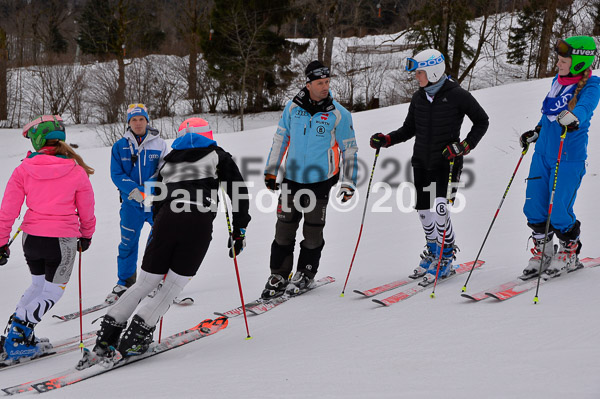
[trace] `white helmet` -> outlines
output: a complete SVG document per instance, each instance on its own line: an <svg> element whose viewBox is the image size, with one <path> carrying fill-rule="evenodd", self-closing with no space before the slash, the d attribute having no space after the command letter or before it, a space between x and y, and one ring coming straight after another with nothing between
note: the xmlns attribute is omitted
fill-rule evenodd
<svg viewBox="0 0 600 399"><path fill-rule="evenodd" d="M428 81L432 83L438 82L442 77L445 72L445 63L443 54L437 50L433 49L428 49L420 52L412 58L408 58L406 64L406 71L422 70L426 72Z"/></svg>

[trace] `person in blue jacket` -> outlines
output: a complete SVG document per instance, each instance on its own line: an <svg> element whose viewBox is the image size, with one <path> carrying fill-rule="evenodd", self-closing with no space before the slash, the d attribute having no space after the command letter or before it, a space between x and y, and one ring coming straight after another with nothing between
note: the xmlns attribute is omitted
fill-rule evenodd
<svg viewBox="0 0 600 399"><path fill-rule="evenodd" d="M285 291L293 295L311 284L317 272L324 243L323 234L330 189L339 181L341 170L341 186L338 194L345 203L353 197L357 179L357 146L350 112L333 99L329 91L330 79L330 69L318 61L312 61L305 69L306 85L285 107L274 137L264 173L267 188L274 191L279 189L277 175L283 159L287 155L281 194L279 198L275 237L271 247L270 264L271 274L261 295L264 299L282 295ZM301 242L296 274L291 278L296 232L304 216L303 233L304 238Z"/></svg>
<svg viewBox="0 0 600 399"><path fill-rule="evenodd" d="M113 145L111 160L111 179L119 190L121 202L120 219L121 240L118 249L117 265L118 269L118 281L110 294L106 297L106 302L113 303L135 282L136 278L138 251L138 244L141 231L145 222L153 225L152 211L145 209L143 202L145 197L144 186L145 182L155 180L158 171L168 150L167 144L159 135L159 131L148 125L149 120L147 108L142 104L130 104L127 111L127 119L128 125L125 135Z"/></svg>
<svg viewBox="0 0 600 399"><path fill-rule="evenodd" d="M527 182L526 199L523 210L532 233L534 245L532 251L533 255L523 273L522 279L537 276L540 266L544 278L555 277L567 270L578 267L578 258L582 245L580 239L580 222L574 214L573 207L579 187L586 170L585 163L587 156L588 133L592 116L600 97L600 79L592 75L591 67L595 59L596 46L593 38L586 36L577 36L558 41L555 47L558 58L557 64L558 74L553 80L550 90L542 104L542 116L536 128L521 134L520 141L523 148L534 142L536 143ZM554 179L562 132L567 132L564 140L550 219L550 226L547 236L546 231L551 195L554 188ZM553 242L554 234L559 239L559 248L555 254Z"/></svg>

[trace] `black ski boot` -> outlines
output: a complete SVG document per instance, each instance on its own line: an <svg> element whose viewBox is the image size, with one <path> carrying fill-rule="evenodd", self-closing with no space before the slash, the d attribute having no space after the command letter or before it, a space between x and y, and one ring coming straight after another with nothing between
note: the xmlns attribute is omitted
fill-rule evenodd
<svg viewBox="0 0 600 399"><path fill-rule="evenodd" d="M100 325L100 329L97 333L97 339L93 351L100 356L111 357L117 346L121 333L126 326L126 322L122 322L120 323L116 322L114 318L108 315L105 315Z"/></svg>
<svg viewBox="0 0 600 399"><path fill-rule="evenodd" d="M268 299L278 297L284 294L287 286L288 286L289 281L280 275L276 274L272 274L269 278L261 295L261 299Z"/></svg>
<svg viewBox="0 0 600 399"><path fill-rule="evenodd" d="M143 319L137 315L134 315L130 324L123 336L119 344L118 350L124 357L129 356L140 355L146 352L153 341L153 333L156 327L147 325Z"/></svg>

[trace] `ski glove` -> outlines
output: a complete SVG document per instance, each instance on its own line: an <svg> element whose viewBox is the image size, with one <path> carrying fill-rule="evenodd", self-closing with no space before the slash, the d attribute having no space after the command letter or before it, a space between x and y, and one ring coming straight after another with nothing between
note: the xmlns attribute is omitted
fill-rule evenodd
<svg viewBox="0 0 600 399"><path fill-rule="evenodd" d="M520 137L520 144L523 149L524 149L529 146L530 143L533 143L537 140L539 136L539 132L541 131L541 126L538 125L532 130L527 131L523 133Z"/></svg>
<svg viewBox="0 0 600 399"><path fill-rule="evenodd" d="M579 129L579 121L577 117L573 113L568 110L564 110L557 116L557 120L559 124L567 128L567 132L571 132L575 131Z"/></svg>
<svg viewBox="0 0 600 399"><path fill-rule="evenodd" d="M446 159L451 160L458 156L465 155L469 153L471 149L467 141L463 140L462 142L455 142L448 144L444 150L443 150L442 154Z"/></svg>
<svg viewBox="0 0 600 399"><path fill-rule="evenodd" d="M92 238L86 238L82 237L78 239L77 245L77 249L81 251L82 252L84 252L90 247Z"/></svg>
<svg viewBox="0 0 600 399"><path fill-rule="evenodd" d="M273 191L279 190L279 185L276 181L276 175L266 174L264 179L266 187L270 190Z"/></svg>
<svg viewBox="0 0 600 399"><path fill-rule="evenodd" d="M234 256L233 252L234 250L237 257L243 250L246 245L245 235L246 229L244 228L234 228L233 231L228 240L228 248L232 248L229 251L229 257L233 258Z"/></svg>
<svg viewBox="0 0 600 399"><path fill-rule="evenodd" d="M385 135L381 133L377 133L373 135L372 135L370 139L370 146L375 149L381 148L382 147L386 148L390 146L391 144L391 138L389 135Z"/></svg>
<svg viewBox="0 0 600 399"><path fill-rule="evenodd" d="M128 198L129 200L133 200L139 203L142 203L144 200L145 196L143 192L141 192L138 188L134 188L129 194Z"/></svg>
<svg viewBox="0 0 600 399"><path fill-rule="evenodd" d="M348 185L342 185L337 195L339 197L341 197L341 202L344 203L348 201L353 197L355 190L351 187Z"/></svg>
<svg viewBox="0 0 600 399"><path fill-rule="evenodd" d="M0 247L0 266L2 266L6 264L10 255L10 251L7 243L4 246Z"/></svg>

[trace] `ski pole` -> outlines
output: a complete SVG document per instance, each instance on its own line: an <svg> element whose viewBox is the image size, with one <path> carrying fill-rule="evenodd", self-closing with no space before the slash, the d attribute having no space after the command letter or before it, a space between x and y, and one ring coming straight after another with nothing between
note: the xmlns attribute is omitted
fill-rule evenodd
<svg viewBox="0 0 600 399"><path fill-rule="evenodd" d="M523 150L520 157L516 167L509 181L508 185L506 189L498 207L493 217L492 221L486 234L483 241L472 267L462 288L462 292L466 292L467 285L471 277L472 273L476 266L480 255L489 235L499 213L501 208L510 188L516 174L524 157L527 152L529 148L527 144Z"/></svg>
<svg viewBox="0 0 600 399"><path fill-rule="evenodd" d="M20 233L22 231L21 228L20 226L12 237L7 244L7 247L10 247L13 242ZM0 258L0 266L3 266L7 261L1 257Z"/></svg>
<svg viewBox="0 0 600 399"><path fill-rule="evenodd" d="M79 310L80 318L79 316L80 326L80 342L79 347L82 352L84 348L83 337L82 316L83 312L82 303L82 278L81 274L82 270L82 249L80 245L78 245L79 258L78 273L79 279L78 277L79 283Z"/></svg>
<svg viewBox="0 0 600 399"><path fill-rule="evenodd" d="M250 334L248 325L247 316L243 294L236 254L233 243L233 233L229 215L225 191L222 185L221 187L223 194L223 201L224 205L228 231L232 245L231 250L232 250L233 258L237 280L240 296L245 323L247 334L246 340L252 338Z"/></svg>
<svg viewBox="0 0 600 399"><path fill-rule="evenodd" d="M349 269L345 282L343 289L340 296L343 297L345 290L353 264L357 251L362 234L367 207L370 191L370 189L377 161L381 147L376 149L374 161L368 185L364 208L362 216L362 220L356 245Z"/></svg>
<svg viewBox="0 0 600 399"><path fill-rule="evenodd" d="M452 178L453 174L454 158L450 161L449 166L450 170L449 174L447 190L446 199L446 203L447 207L446 212L445 222L440 249L440 253L437 266L433 289L432 293L430 295L431 298L435 298L435 291L436 287L444 249L449 217L450 211L450 205L452 201Z"/></svg>
<svg viewBox="0 0 600 399"><path fill-rule="evenodd" d="M547 244L552 211L553 207L553 202L557 184L558 175L559 167L561 160L562 152L564 141L566 137L567 132L567 128L565 125L563 132L560 137L561 138L557 160L555 169L553 185L549 204L548 215L546 223L545 230L544 242L542 248L542 252L540 264L538 272L538 276L535 296L534 299L534 304L538 304L539 300L538 296L542 271L542 265L544 264L545 250L546 244Z"/></svg>

